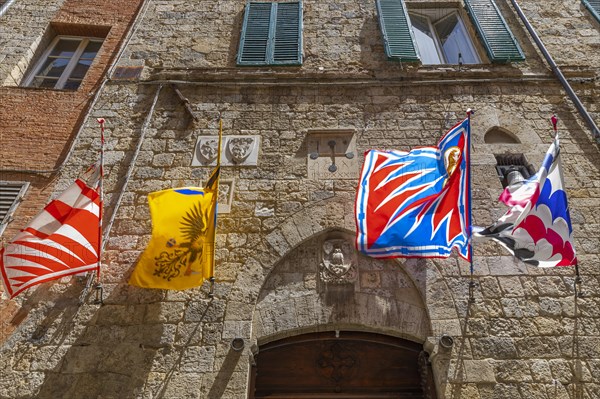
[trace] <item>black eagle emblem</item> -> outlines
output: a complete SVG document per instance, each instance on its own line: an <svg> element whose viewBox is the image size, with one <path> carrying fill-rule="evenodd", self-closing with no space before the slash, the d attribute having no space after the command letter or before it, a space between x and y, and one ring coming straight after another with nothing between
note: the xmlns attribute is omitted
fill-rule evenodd
<svg viewBox="0 0 600 399"><path fill-rule="evenodd" d="M161 252L155 259L155 264L156 268L153 274L161 277L169 281L173 278L180 275L183 268L185 277L193 274L192 264L197 260L202 258L208 228L207 217L208 219L207 210L203 210L200 204L196 203L186 214L180 224L180 231L185 241L181 243L176 243L174 239L168 240L167 245L169 249Z"/></svg>

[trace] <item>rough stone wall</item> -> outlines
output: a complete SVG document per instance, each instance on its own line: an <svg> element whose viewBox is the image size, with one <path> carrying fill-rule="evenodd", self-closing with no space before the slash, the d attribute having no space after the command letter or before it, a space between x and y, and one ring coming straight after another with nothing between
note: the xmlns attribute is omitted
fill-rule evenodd
<svg viewBox="0 0 600 399"><path fill-rule="evenodd" d="M600 24L591 14L581 1L566 2L562 1L538 1L526 0L518 2L556 63L561 69L598 127L600 124L600 69Z"/></svg>
<svg viewBox="0 0 600 399"><path fill-rule="evenodd" d="M517 1L559 66L577 66L583 69L598 69L600 62L600 39L597 34L600 25L580 1L567 2L555 0L544 1L528 0Z"/></svg>
<svg viewBox="0 0 600 399"><path fill-rule="evenodd" d="M137 60L146 60L145 84L115 81L106 86L78 141L56 191L66 186L98 153L97 117L107 117L106 218L112 215L129 166L134 168L107 245L102 276L105 298L102 306L93 303L94 294L80 308L76 304L84 282L76 278L42 286L16 299L12 321L15 329L0 349L0 398L157 397L246 398L251 345L317 329L362 329L414 339L431 351L439 398L598 398L600 367L598 273L600 155L585 126L537 55L512 14L506 14L529 59L520 65L476 66L465 70L402 66L385 60L372 2L305 2L305 54L313 53L300 68L233 68L244 2L153 2L123 61L125 66ZM475 243L475 303L468 299L469 265L453 257L444 261L361 261L365 270L386 273L395 269L415 287L403 292L382 284L382 298L393 292L397 302L415 304L418 312L399 310L394 315L429 323L418 329L393 319L381 326L356 307L353 320L327 316L327 307L318 303L320 285L314 276L317 241L336 231L354 231L353 205L357 175L308 177L307 135L311 130L345 129L356 137L356 155L370 148L406 148L433 144L469 107L478 110L473 119L473 190L474 223L485 226L504 212L496 200L502 188L496 172L494 154L521 152L537 168L551 140L549 118L553 111L561 117L561 152L585 296L575 297L573 268L541 270L520 264L493 243ZM261 145L258 166L224 166L222 178L236 181L231 213L219 215L215 296L208 299L208 285L183 292L138 289L125 284L150 235L150 225L146 194L169 187L202 184L211 168L190 166L197 135L216 135L218 111L223 110L224 134L260 135ZM187 78L196 82L179 85L199 120L193 124L168 84L162 88L137 160L132 159L146 117L159 86L151 80L168 77ZM484 135L492 127L502 127L518 137L520 144L486 145ZM442 332L454 336L456 345L448 353L436 345ZM243 352L231 351L230 342L235 335L247 341ZM344 23L343 38L326 33L334 29ZM197 67L211 67L194 72L171 68ZM279 304L294 298L294 307ZM341 300L330 295L334 308Z"/></svg>

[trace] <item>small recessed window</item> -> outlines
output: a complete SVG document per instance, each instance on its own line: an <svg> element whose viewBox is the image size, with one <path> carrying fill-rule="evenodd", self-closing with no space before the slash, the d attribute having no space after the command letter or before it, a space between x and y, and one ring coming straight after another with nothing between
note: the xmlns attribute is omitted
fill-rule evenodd
<svg viewBox="0 0 600 399"><path fill-rule="evenodd" d="M523 154L504 154L495 156L497 163L496 168L498 175L503 187L505 187L521 183L535 174L535 170L533 169L532 165L527 162Z"/></svg>
<svg viewBox="0 0 600 399"><path fill-rule="evenodd" d="M476 52L463 22L455 10L440 18L422 13L410 12L409 15L422 63L427 64L479 64L480 60Z"/></svg>
<svg viewBox="0 0 600 399"><path fill-rule="evenodd" d="M517 137L512 133L500 127L496 126L487 131L484 137L484 142L487 144L497 144L501 143L506 144L516 144L520 143Z"/></svg>
<svg viewBox="0 0 600 399"><path fill-rule="evenodd" d="M12 219L12 215L18 206L19 202L23 197L30 183L0 181L0 235L1 235L5 227Z"/></svg>
<svg viewBox="0 0 600 399"><path fill-rule="evenodd" d="M76 90L80 85L87 72L100 49L103 39L99 38L80 37L70 36L57 36L52 42L34 69L32 74L29 76L24 85L29 87L52 88L57 89Z"/></svg>

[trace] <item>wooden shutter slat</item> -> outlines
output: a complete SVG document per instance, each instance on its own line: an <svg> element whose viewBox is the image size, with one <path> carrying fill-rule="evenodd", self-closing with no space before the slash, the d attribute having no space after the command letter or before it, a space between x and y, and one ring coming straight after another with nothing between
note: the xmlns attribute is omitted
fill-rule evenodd
<svg viewBox="0 0 600 399"><path fill-rule="evenodd" d="M494 0L465 0L468 12L478 32L482 39L489 57L492 62L500 62L523 61L525 57L519 45L495 3Z"/></svg>
<svg viewBox="0 0 600 399"><path fill-rule="evenodd" d="M238 57L238 65L299 65L302 61L302 3L298 1L286 3L260 2L249 2L246 7Z"/></svg>
<svg viewBox="0 0 600 399"><path fill-rule="evenodd" d="M272 3L263 3L249 2L246 7L242 32L242 37L240 43L240 51L238 57L238 64L243 65L265 64L268 61L268 55L269 35L271 22L271 13Z"/></svg>
<svg viewBox="0 0 600 399"><path fill-rule="evenodd" d="M410 21L406 9L402 0L377 0L377 8L380 27L384 42L385 51L388 58L397 60L410 62L419 61L419 58L410 26Z"/></svg>
<svg viewBox="0 0 600 399"><path fill-rule="evenodd" d="M274 46L273 62L276 64L301 64L301 32L302 10L301 3L296 2L292 3L277 3L277 11Z"/></svg>

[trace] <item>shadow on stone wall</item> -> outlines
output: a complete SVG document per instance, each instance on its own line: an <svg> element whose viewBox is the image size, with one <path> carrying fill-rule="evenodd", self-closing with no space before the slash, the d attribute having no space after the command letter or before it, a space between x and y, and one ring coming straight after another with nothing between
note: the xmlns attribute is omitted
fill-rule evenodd
<svg viewBox="0 0 600 399"><path fill-rule="evenodd" d="M467 330L473 310L472 303L471 301L467 301L466 316L463 324L461 322L462 333L462 337L454 342L457 344L455 349L456 353L453 355L452 360L454 366L454 370L450 372L448 376L440 375L439 377L438 386L443 387L448 383L452 383L452 389L449 396L449 399L458 399L464 397L465 383L469 381L465 367L464 359L465 360L466 343L468 335L468 331ZM450 359L449 357L442 354L438 360L438 370L447 370ZM443 347L438 350L442 351Z"/></svg>
<svg viewBox="0 0 600 399"><path fill-rule="evenodd" d="M241 356L241 352L235 351L230 348L215 378L208 394L206 398L222 398L235 370L238 365Z"/></svg>
<svg viewBox="0 0 600 399"><path fill-rule="evenodd" d="M36 397L41 398L81 398L85 397L126 398L138 396L143 389L158 352L164 352L170 344L163 339L163 324L151 321L157 319L152 313L152 308L143 304L127 305L115 298L123 293L117 292L105 299L105 305L85 305L78 309L76 301L77 295L66 295L72 300L62 308L55 307L38 327L32 339L45 340L59 353L50 355L63 357L55 367L46 372L46 377ZM159 291L153 291L144 296L148 302L159 301L164 294ZM46 338L45 326L54 324L57 319L62 320L50 338ZM78 328L83 328L78 337L71 343L68 338L78 333ZM70 344L64 355L60 350L63 344ZM86 322L79 321L88 315L92 317ZM39 353L44 348L38 348Z"/></svg>

